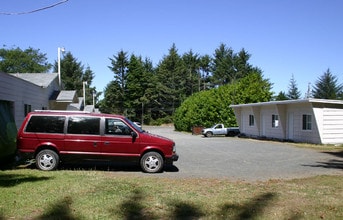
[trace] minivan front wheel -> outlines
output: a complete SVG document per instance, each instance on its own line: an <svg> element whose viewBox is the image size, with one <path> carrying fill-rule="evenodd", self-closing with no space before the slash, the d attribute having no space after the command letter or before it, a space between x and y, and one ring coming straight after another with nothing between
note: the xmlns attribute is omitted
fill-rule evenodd
<svg viewBox="0 0 343 220"><path fill-rule="evenodd" d="M143 171L149 173L156 173L161 172L162 168L163 170L164 161L160 153L156 152L146 152L142 157L140 161L140 164Z"/></svg>
<svg viewBox="0 0 343 220"><path fill-rule="evenodd" d="M53 170L57 168L59 163L59 157L57 153L55 151L46 149L41 151L36 155L36 164L37 168L41 170L48 171Z"/></svg>

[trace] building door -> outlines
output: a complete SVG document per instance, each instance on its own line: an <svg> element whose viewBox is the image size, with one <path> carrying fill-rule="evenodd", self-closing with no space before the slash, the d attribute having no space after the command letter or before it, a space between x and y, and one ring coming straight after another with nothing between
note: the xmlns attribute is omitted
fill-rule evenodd
<svg viewBox="0 0 343 220"><path fill-rule="evenodd" d="M16 150L16 142L17 130L13 114L14 110L13 105L14 107L14 103L8 101L0 100L0 160L3 160L9 156L14 155Z"/></svg>
<svg viewBox="0 0 343 220"><path fill-rule="evenodd" d="M288 140L293 140L294 136L294 117L292 112L290 113L288 113L288 132L287 136Z"/></svg>
<svg viewBox="0 0 343 220"><path fill-rule="evenodd" d="M261 126L262 136L266 136L266 128L265 124L266 122L265 121L266 117L263 113L261 117L261 123L260 121Z"/></svg>

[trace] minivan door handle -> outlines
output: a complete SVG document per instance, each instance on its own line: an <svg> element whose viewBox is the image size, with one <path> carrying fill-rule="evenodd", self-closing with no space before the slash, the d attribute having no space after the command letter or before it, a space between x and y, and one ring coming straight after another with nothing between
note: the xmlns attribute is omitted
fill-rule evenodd
<svg viewBox="0 0 343 220"><path fill-rule="evenodd" d="M107 141L103 143L106 145L109 145L110 143L111 142Z"/></svg>
<svg viewBox="0 0 343 220"><path fill-rule="evenodd" d="M97 142L94 142L93 145L93 147L97 147Z"/></svg>

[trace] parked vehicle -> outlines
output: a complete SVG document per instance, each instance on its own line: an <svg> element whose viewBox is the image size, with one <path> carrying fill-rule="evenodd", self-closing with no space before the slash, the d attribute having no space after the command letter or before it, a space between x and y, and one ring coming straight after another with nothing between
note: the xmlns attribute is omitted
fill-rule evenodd
<svg viewBox="0 0 343 220"><path fill-rule="evenodd" d="M35 159L36 167L42 170L53 170L57 168L60 162L71 160L98 160L135 162L140 165L144 172L152 173L161 172L166 164L171 164L178 159L174 142L167 138L151 134L144 131L128 119L122 116L106 114L64 111L36 111L28 114L24 120L18 132L17 139L17 146L20 156L29 159Z"/></svg>
<svg viewBox="0 0 343 220"><path fill-rule="evenodd" d="M204 135L206 137L211 137L215 135L235 136L237 136L240 132L240 131L238 127L225 127L224 124L216 124L210 128L204 128L202 131L202 135Z"/></svg>

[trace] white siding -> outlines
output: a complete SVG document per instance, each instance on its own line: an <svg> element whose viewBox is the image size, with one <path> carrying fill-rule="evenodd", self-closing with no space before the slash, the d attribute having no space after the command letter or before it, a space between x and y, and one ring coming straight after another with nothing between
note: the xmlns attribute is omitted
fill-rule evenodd
<svg viewBox="0 0 343 220"><path fill-rule="evenodd" d="M261 119L261 125L262 123L264 124L260 126L264 126L265 134L266 137L271 138L284 139L282 128L282 123L280 119L280 116L275 106L273 105L271 106L265 106L260 108L262 108L261 113L262 118ZM276 127L272 127L272 115L278 115L279 117L278 126ZM262 119L263 117L263 121Z"/></svg>
<svg viewBox="0 0 343 220"><path fill-rule="evenodd" d="M238 105L234 107L235 113L236 115L240 115L241 132L249 136L265 136L266 138L285 139L292 137L292 140L296 142L315 143L319 144L322 143L326 143L330 140L332 142L334 137L337 138L333 141L343 143L343 116L343 109L338 109L334 111L330 108L326 109L323 117L323 108L313 108L312 103L306 100L302 101L277 102L273 103ZM311 130L303 130L303 115L312 115L312 125ZM279 122L278 127L272 127L272 115L279 115ZM249 114L253 114L255 118L255 126L249 126ZM290 130L292 134L287 134ZM293 122L289 122L290 118ZM292 114L292 117L287 117ZM325 119L323 123L322 122L324 117ZM290 125L294 127L289 128ZM322 140L320 136L324 137Z"/></svg>
<svg viewBox="0 0 343 220"><path fill-rule="evenodd" d="M323 127L322 128L322 142L325 144L332 144L343 143L343 109L337 109L325 108L321 111L323 112L322 123Z"/></svg>
<svg viewBox="0 0 343 220"><path fill-rule="evenodd" d="M293 140L297 142L314 143L320 143L321 141L316 120L316 116L313 111L312 106L310 103L298 103L300 104L296 104L290 105L288 107L288 112L294 112L293 117L294 122L293 120L294 131ZM306 115L311 115L312 117L312 129L310 130L303 130L303 117L304 113Z"/></svg>
<svg viewBox="0 0 343 220"><path fill-rule="evenodd" d="M240 132L254 136L259 136L259 132L256 123L256 117L254 114L255 120L255 124L252 126L249 125L249 115L253 115L253 113L251 109L250 108L242 110L241 114L242 114L241 124L242 122L243 126L241 126L243 130ZM259 117L259 116L260 115L256 116Z"/></svg>

